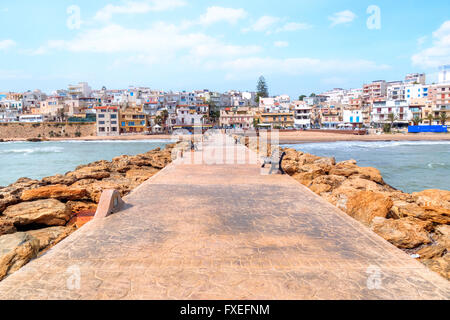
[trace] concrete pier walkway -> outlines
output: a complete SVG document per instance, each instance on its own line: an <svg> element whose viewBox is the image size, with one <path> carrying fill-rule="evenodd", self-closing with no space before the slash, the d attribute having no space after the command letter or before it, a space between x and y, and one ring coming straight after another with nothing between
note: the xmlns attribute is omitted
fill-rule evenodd
<svg viewBox="0 0 450 320"><path fill-rule="evenodd" d="M289 177L277 175L262 175L258 164L181 164L176 161L126 197L127 209L104 219L93 221L56 246L42 257L32 262L0 283L0 299L281 299L450 299L450 283L428 269ZM244 146L235 146L238 150L253 156ZM196 155L212 157L201 150ZM210 146L219 141L213 137Z"/></svg>

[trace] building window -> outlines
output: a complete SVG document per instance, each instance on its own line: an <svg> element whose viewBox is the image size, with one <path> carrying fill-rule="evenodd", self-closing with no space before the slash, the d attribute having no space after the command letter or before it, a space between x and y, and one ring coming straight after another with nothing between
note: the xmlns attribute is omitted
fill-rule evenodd
<svg viewBox="0 0 450 320"><path fill-rule="evenodd" d="M105 115L103 114L99 114L98 117L101 118L105 118Z"/></svg>
<svg viewBox="0 0 450 320"><path fill-rule="evenodd" d="M117 119L117 115L115 114L111 114L111 119Z"/></svg>
<svg viewBox="0 0 450 320"><path fill-rule="evenodd" d="M101 125L104 125L105 123L105 121L99 121L100 126Z"/></svg>
<svg viewBox="0 0 450 320"><path fill-rule="evenodd" d="M122 122L121 125L123 127L127 126L126 125L126 122Z"/></svg>

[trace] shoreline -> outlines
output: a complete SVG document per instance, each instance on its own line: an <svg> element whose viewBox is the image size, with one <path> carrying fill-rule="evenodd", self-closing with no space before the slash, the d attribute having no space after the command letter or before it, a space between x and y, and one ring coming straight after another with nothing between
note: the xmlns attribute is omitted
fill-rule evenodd
<svg viewBox="0 0 450 320"><path fill-rule="evenodd" d="M330 142L355 141L368 142L385 141L383 142L400 141L450 141L450 133L444 134L392 134L370 135L363 135L341 134L322 132L312 132L304 131L296 132L279 132L279 144L286 144L317 143ZM129 141L174 140L178 140L179 136L175 136L167 134L162 134L160 135L143 135L121 136L93 136L66 138L46 138L41 141L54 141L58 142L71 141ZM5 142L25 142L29 141L29 138L7 138L2 140Z"/></svg>

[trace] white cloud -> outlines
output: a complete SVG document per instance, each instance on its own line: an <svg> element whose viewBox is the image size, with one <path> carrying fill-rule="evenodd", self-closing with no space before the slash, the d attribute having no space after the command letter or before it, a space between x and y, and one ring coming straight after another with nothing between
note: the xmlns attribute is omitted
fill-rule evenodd
<svg viewBox="0 0 450 320"><path fill-rule="evenodd" d="M329 17L329 19L332 23L331 26L333 27L340 24L344 24L351 23L357 17L356 14L349 10L345 10L345 11L338 12Z"/></svg>
<svg viewBox="0 0 450 320"><path fill-rule="evenodd" d="M290 22L291 23L287 23L283 26L277 29L276 30L277 33L282 32L291 32L301 30L306 30L311 28L312 26L306 23Z"/></svg>
<svg viewBox="0 0 450 320"><path fill-rule="evenodd" d="M450 19L441 25L441 27L432 34L433 41L433 45L431 47L427 48L412 56L412 61L413 65L423 67L429 68L433 68L437 67L441 65L450 63Z"/></svg>
<svg viewBox="0 0 450 320"><path fill-rule="evenodd" d="M12 40L8 39L6 40L1 40L0 43L0 50L5 50L10 48L16 45L16 42Z"/></svg>
<svg viewBox="0 0 450 320"><path fill-rule="evenodd" d="M96 13L95 19L99 20L106 21L110 20L114 14L141 14L151 12L159 12L173 9L187 5L184 0L147 0L137 1L125 0L119 5L108 4Z"/></svg>
<svg viewBox="0 0 450 320"><path fill-rule="evenodd" d="M247 16L247 12L243 9L224 8L224 7L213 6L208 8L205 14L200 16L199 23L203 25L210 25L214 23L221 22L226 22L232 24L236 24L240 20Z"/></svg>
<svg viewBox="0 0 450 320"><path fill-rule="evenodd" d="M162 23L158 23L147 29L131 29L115 24L110 24L101 28L88 30L81 32L72 40L53 40L36 50L34 54L42 54L52 52L57 50L81 53L127 54L128 58L119 61L153 64L181 57L189 57L199 62L210 57L229 58L254 54L261 52L262 48L258 46L242 46L225 43L218 39L202 33L191 33L183 32L183 29L176 26Z"/></svg>
<svg viewBox="0 0 450 320"><path fill-rule="evenodd" d="M276 23L280 21L280 18L271 16L263 16L257 20L253 25L248 28L243 29L244 32L253 31L257 32L270 31L269 29L273 27Z"/></svg>
<svg viewBox="0 0 450 320"><path fill-rule="evenodd" d="M276 33L285 32L292 32L294 31L310 29L312 26L306 23L294 22L288 22L281 26L277 27L275 26L285 20L278 17L270 16L263 16L257 20L254 24L249 27L242 30L244 32L254 31L255 32L266 32L268 35Z"/></svg>
<svg viewBox="0 0 450 320"><path fill-rule="evenodd" d="M287 47L289 46L289 42L283 41L276 41L275 43L274 41L274 46L277 47L281 48L283 47Z"/></svg>

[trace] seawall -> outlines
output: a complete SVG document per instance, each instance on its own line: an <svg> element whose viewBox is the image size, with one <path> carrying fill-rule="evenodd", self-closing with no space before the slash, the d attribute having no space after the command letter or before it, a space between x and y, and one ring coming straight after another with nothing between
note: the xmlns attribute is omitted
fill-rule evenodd
<svg viewBox="0 0 450 320"><path fill-rule="evenodd" d="M13 139L51 138L66 138L87 137L96 135L96 127L95 123L89 123L85 124L79 123L6 123L0 123L0 139L6 140Z"/></svg>

